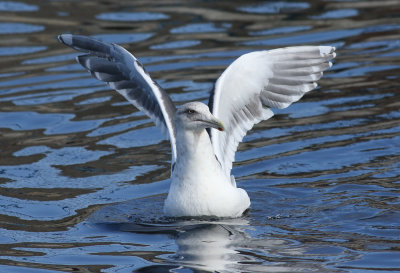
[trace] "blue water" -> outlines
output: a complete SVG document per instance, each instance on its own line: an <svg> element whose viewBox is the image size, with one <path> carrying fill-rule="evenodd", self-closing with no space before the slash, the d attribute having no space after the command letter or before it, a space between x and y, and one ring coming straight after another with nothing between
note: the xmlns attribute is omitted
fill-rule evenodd
<svg viewBox="0 0 400 273"><path fill-rule="evenodd" d="M400 97L399 93L400 57L400 18L396 1L211 1L157 3L80 1L0 1L0 215L0 272L30 273L65 272L375 272L400 272L400 182ZM56 38L61 32L89 35L104 41L122 44L137 57L177 104L193 100L206 101L215 81L227 65L241 55L251 51L306 44L335 45L338 54L332 67L319 82L319 87L288 108L275 111L274 117L255 126L239 147L233 172L240 187L246 189L252 200L251 210L239 219L173 219L162 216L162 207L169 185L171 151L169 142L147 117L106 86L94 79L73 60L78 54L58 43Z"/></svg>

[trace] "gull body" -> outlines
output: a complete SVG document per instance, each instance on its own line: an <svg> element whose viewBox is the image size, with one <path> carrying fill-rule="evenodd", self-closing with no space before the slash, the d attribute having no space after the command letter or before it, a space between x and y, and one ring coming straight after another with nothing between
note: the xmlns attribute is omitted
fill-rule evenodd
<svg viewBox="0 0 400 273"><path fill-rule="evenodd" d="M171 183L169 192L164 205L164 213L169 216L199 216L240 217L250 206L250 200L245 190L238 188L231 171L235 153L238 145L249 130L257 123L273 116L272 108L285 108L297 101L306 93L312 90L317 86L316 82L322 77L323 71L332 66L331 60L336 56L334 47L326 46L301 46L254 52L243 55L233 62L220 76L211 92L208 106L200 102L192 102L176 107L168 95L157 83L153 81L140 62L126 50L118 45L102 42L85 36L64 34L59 36L59 41L76 50L86 53L77 57L77 61L96 78L105 82L151 118L165 133L169 137L171 144Z"/></svg>
<svg viewBox="0 0 400 273"><path fill-rule="evenodd" d="M223 131L223 124L210 113L208 106L200 102L193 102L182 105L175 115L177 151L177 159L172 170L170 189L164 207L164 213L169 216L177 216L212 215L222 217L236 217L241 215L250 205L250 200L246 192L242 188L237 188L234 179L226 176L214 153L209 134L207 133L206 128L214 128Z"/></svg>

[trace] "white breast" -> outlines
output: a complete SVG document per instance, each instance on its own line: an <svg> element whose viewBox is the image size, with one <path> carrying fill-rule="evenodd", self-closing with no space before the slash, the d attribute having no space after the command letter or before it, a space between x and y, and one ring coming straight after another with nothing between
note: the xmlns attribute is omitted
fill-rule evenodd
<svg viewBox="0 0 400 273"><path fill-rule="evenodd" d="M184 131L180 134L177 134L177 160L171 176L171 184L169 193L164 205L164 213L168 216L203 216L236 217L240 216L250 205L250 201L246 192L232 184L230 178L222 171L221 167L214 154L210 139L206 131L204 130L198 134L191 131Z"/></svg>

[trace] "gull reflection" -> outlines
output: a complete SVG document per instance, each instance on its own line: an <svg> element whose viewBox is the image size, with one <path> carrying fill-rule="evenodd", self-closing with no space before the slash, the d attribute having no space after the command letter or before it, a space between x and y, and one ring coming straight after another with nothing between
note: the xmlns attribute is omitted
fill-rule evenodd
<svg viewBox="0 0 400 273"><path fill-rule="evenodd" d="M176 239L176 243L178 246L177 256L182 265L207 271L230 272L240 272L235 270L239 258L238 253L235 247L246 239L246 233L237 226L229 225L222 223L211 223L207 224L201 224L195 225L190 228L185 229L185 231L179 234Z"/></svg>
<svg viewBox="0 0 400 273"><path fill-rule="evenodd" d="M181 218L159 218L161 212L156 209L163 206L154 206L154 204L162 204L163 199L152 200L145 202L132 201L114 204L99 209L89 217L89 221L113 233L117 231L129 232L146 236L165 235L174 240L177 247L172 254L161 254L158 250L144 258L154 264L134 270L134 272L150 272L154 273L161 272L242 272L245 265L240 262L246 261L248 266L254 257L239 252L240 248L244 250L254 240L245 232L251 227L246 217L234 219L204 218L185 219ZM132 207L140 208L138 215L130 217Z"/></svg>
<svg viewBox="0 0 400 273"><path fill-rule="evenodd" d="M325 268L323 264L317 265L313 262L315 257L319 257L320 245L314 254L313 249L303 247L291 239L265 235L277 229L285 230L285 220L278 216L276 222L269 218L270 222L254 222L254 218L261 219L263 211L254 210L247 216L237 219L195 218L196 219L169 218L159 217L161 205L153 207L144 205L149 203L156 204L156 200L152 202L128 202L113 204L99 209L88 218L89 222L99 229L97 234L112 238L113 243L116 235L123 236L124 241L138 246L137 250L128 253L144 261L140 264L136 263L131 265L133 272L143 273L180 272L227 272L231 273L246 272L331 272L331 268ZM140 208L140 213L132 216L131 211L132 207ZM123 250L122 253L113 251L113 255L128 255Z"/></svg>
<svg viewBox="0 0 400 273"><path fill-rule="evenodd" d="M236 249L239 245L243 245L250 237L246 234L245 229L248 224L247 220L239 219L234 219L223 221L186 221L176 222L172 225L155 226L149 225L130 225L128 228L125 224L124 230L134 232L146 232L155 233L157 229L162 233L170 234L175 240L178 249L176 254L172 255L165 260L165 265L160 265L140 268L134 272L175 272L174 269L178 270L185 268L191 269L195 272L241 272L239 263L243 256L239 254Z"/></svg>

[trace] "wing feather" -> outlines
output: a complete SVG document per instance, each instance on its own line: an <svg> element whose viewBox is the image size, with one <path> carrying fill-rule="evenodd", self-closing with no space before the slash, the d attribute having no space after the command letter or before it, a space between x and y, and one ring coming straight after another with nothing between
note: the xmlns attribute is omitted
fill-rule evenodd
<svg viewBox="0 0 400 273"><path fill-rule="evenodd" d="M324 71L332 66L331 60L336 56L334 47L326 46L298 46L265 51L254 52L243 55L236 60L225 70L217 81L214 89L210 96L209 106L215 116L224 122L226 129L225 133L221 133L213 129L210 132L214 151L225 172L229 177L237 146L249 130L256 124L273 116L272 108L285 108L297 101L306 93L317 87L316 83L322 76Z"/></svg>
<svg viewBox="0 0 400 273"><path fill-rule="evenodd" d="M126 50L118 45L101 42L86 36L63 34L58 37L61 42L70 47L86 54L77 57L77 62L90 71L91 74L96 78L107 83L111 88L116 90L122 95L131 103L150 117L170 138L172 151L172 165L176 160L176 140L174 120L173 120L176 110L174 105L167 93L156 83L154 82L138 60Z"/></svg>

